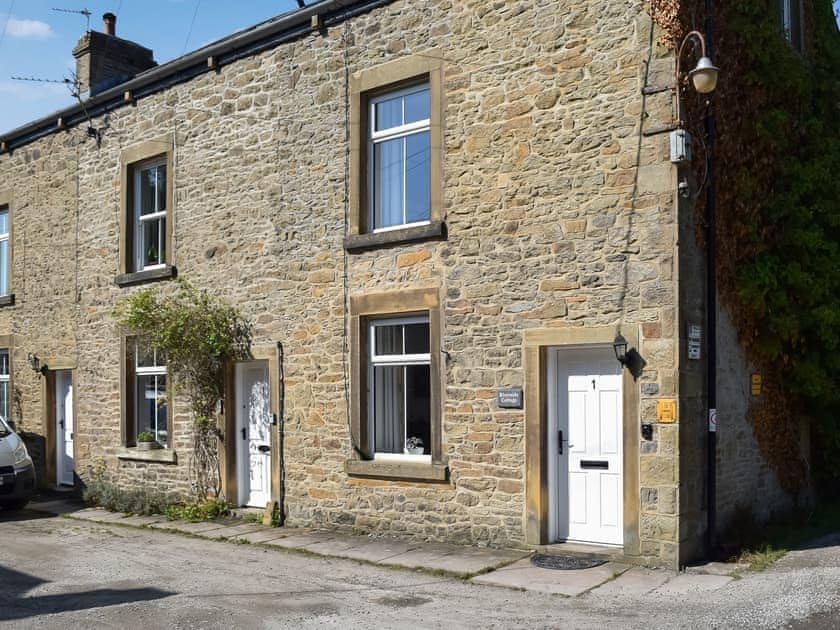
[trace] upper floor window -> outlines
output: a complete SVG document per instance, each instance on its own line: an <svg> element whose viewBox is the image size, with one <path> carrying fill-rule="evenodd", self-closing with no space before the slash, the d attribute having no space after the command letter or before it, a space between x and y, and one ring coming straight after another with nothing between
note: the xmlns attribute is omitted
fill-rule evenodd
<svg viewBox="0 0 840 630"><path fill-rule="evenodd" d="M167 202L166 165L165 159L160 159L135 166L133 170L133 199L134 203L132 224L133 236L134 271L140 271L159 267L165 265L167 260L166 233Z"/></svg>
<svg viewBox="0 0 840 630"><path fill-rule="evenodd" d="M430 181L431 163L430 140L430 91L428 83L388 93L370 100L369 125L369 183L369 230L374 232L423 224L430 222Z"/></svg>
<svg viewBox="0 0 840 630"><path fill-rule="evenodd" d="M782 28L785 38L788 40L795 50L802 52L804 43L804 32L803 9L802 0L779 0L782 23Z"/></svg>
<svg viewBox="0 0 840 630"><path fill-rule="evenodd" d="M9 294L10 260L9 226L9 210L7 206L0 206L0 295L4 296Z"/></svg>

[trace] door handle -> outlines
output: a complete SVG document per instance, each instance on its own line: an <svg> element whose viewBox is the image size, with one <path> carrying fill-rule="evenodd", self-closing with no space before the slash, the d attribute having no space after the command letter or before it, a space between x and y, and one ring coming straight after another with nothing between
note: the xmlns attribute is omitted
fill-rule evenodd
<svg viewBox="0 0 840 630"><path fill-rule="evenodd" d="M243 440L247 439L246 427L245 429L244 426L241 430L242 438Z"/></svg>
<svg viewBox="0 0 840 630"><path fill-rule="evenodd" d="M59 425L62 429L63 428L65 427L65 423L63 419L61 420L59 420Z"/></svg>
<svg viewBox="0 0 840 630"><path fill-rule="evenodd" d="M562 455L563 453L563 431L561 430L559 431L558 432L558 443L559 447L558 454Z"/></svg>
<svg viewBox="0 0 840 630"><path fill-rule="evenodd" d="M270 451L270 446L268 445L260 445L259 447L258 445L258 450L262 453L266 453Z"/></svg>

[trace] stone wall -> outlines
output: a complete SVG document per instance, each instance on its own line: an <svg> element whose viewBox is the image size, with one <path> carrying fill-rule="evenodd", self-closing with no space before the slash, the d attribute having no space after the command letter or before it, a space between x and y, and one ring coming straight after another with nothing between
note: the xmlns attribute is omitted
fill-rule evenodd
<svg viewBox="0 0 840 630"><path fill-rule="evenodd" d="M174 263L180 274L235 304L253 323L256 344L284 343L286 498L289 524L341 526L418 538L497 545L522 544L525 480L523 412L495 408L496 388L524 386L522 332L531 328L613 326L638 329L646 367L640 378L641 403L635 418L655 422L658 397L679 398L675 180L664 136L641 138L640 125L666 124L672 116L669 94L641 99L645 62L651 56L649 83L668 81L673 59L654 50L650 21L639 2L504 2L431 0L423 3L400 1L149 96L93 122L104 131L100 148L79 127L49 136L0 159L0 189L14 189L16 306L0 309L0 327L15 335L14 374L23 394L24 415L37 426L42 394L37 378L24 368L27 351L71 358L76 369L77 467L82 476L101 459L112 477L126 486L147 483L178 493L188 491L189 418L177 414L173 440L179 463L168 465L120 460L120 335L109 315L116 300L136 289L119 287L120 151L149 138L171 137L174 143ZM350 294L437 287L442 303L443 452L451 474L446 484L349 478L343 464L353 455L348 432L346 310ZM444 59L444 217L447 239L346 253L348 76L392 59L433 50ZM654 440L640 446L640 556L654 562L676 562L678 537L679 423L656 428Z"/></svg>

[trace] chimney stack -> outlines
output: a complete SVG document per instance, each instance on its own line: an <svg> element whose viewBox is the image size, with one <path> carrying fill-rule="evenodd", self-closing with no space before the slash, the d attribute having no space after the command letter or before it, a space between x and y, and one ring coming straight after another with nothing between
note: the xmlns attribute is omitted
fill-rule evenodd
<svg viewBox="0 0 840 630"><path fill-rule="evenodd" d="M116 15L112 13L108 12L102 16L103 22L103 28L104 34L111 36L115 36L116 22Z"/></svg>
<svg viewBox="0 0 840 630"><path fill-rule="evenodd" d="M91 30L82 36L73 51L76 62L76 74L80 92L90 97L129 80L139 73L156 66L151 50L133 42L116 36L116 15L110 12L103 15L103 33Z"/></svg>

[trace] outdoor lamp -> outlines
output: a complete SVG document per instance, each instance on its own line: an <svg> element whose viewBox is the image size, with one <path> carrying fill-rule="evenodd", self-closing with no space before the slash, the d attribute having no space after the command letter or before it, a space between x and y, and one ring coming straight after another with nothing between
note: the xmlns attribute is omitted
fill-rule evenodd
<svg viewBox="0 0 840 630"><path fill-rule="evenodd" d="M686 45L691 38L695 37L699 40L701 49L701 56L694 69L688 73L697 92L702 93L709 93L715 90L717 82L718 68L714 66L710 58L707 56L705 39L699 31L692 30L684 37L679 49L677 57L676 85L679 85L680 68L680 64L683 52Z"/></svg>
<svg viewBox="0 0 840 630"><path fill-rule="evenodd" d="M42 365L39 358L36 354L30 353L28 355L28 360L30 364L31 369L40 375L45 375L48 369L46 365Z"/></svg>
<svg viewBox="0 0 840 630"><path fill-rule="evenodd" d="M615 338L613 343L613 347L616 358L623 367L627 362L627 351L628 343L624 337L619 332Z"/></svg>

